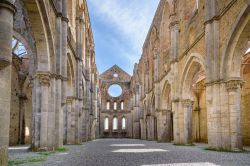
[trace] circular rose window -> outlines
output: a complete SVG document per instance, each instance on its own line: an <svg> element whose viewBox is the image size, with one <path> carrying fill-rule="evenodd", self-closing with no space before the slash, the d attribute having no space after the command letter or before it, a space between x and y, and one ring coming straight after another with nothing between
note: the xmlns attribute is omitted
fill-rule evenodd
<svg viewBox="0 0 250 166"><path fill-rule="evenodd" d="M117 84L115 84L111 85L108 89L108 94L113 97L117 97L121 96L122 92L122 90L121 86Z"/></svg>

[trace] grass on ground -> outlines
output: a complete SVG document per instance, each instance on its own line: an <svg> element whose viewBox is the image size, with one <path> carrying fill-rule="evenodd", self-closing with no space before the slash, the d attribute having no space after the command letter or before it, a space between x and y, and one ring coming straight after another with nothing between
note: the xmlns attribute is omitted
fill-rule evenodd
<svg viewBox="0 0 250 166"><path fill-rule="evenodd" d="M174 144L172 145L179 146L195 146L195 144Z"/></svg>
<svg viewBox="0 0 250 166"><path fill-rule="evenodd" d="M10 166L14 166L22 164L26 164L35 163L42 162L46 161L46 157L40 156L36 156L38 157L30 157L25 159L21 159L9 160L8 165Z"/></svg>
<svg viewBox="0 0 250 166"><path fill-rule="evenodd" d="M32 157L30 157L22 159L18 159L10 160L9 159L8 166L15 166L23 164L27 164L36 163L43 162L47 160L47 156L48 157L57 153L62 153L68 151L68 149L64 147L63 148L59 148L54 151L46 152L40 152L36 153L40 156Z"/></svg>
<svg viewBox="0 0 250 166"><path fill-rule="evenodd" d="M231 150L220 148L219 149L215 148L207 147L209 148L204 148L204 150L211 151L221 152L236 153L249 153L249 152L243 149L241 150Z"/></svg>

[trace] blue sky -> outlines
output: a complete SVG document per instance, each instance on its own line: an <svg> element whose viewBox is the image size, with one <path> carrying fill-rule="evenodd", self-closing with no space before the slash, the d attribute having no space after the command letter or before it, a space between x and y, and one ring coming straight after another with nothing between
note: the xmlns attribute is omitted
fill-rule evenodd
<svg viewBox="0 0 250 166"><path fill-rule="evenodd" d="M100 74L109 68L116 64L130 74L132 74L135 61L138 62L142 52L142 47L152 21L159 2L159 0L93 0L87 0L95 43L96 63Z"/></svg>

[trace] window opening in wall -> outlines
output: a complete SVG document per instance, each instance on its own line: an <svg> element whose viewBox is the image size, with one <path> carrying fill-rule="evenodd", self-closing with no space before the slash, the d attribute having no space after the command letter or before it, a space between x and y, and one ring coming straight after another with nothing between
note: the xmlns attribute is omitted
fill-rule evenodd
<svg viewBox="0 0 250 166"><path fill-rule="evenodd" d="M114 105L114 110L117 110L117 102L115 100Z"/></svg>
<svg viewBox="0 0 250 166"><path fill-rule="evenodd" d="M199 0L196 0L196 9L200 8L199 7Z"/></svg>
<svg viewBox="0 0 250 166"><path fill-rule="evenodd" d="M22 44L24 43L22 43L15 38L12 38L12 53L18 56L19 57L24 57L27 53L27 51L24 45Z"/></svg>
<svg viewBox="0 0 250 166"><path fill-rule="evenodd" d="M106 106L107 110L110 110L110 103L111 102L107 101L107 105Z"/></svg>
<svg viewBox="0 0 250 166"><path fill-rule="evenodd" d="M126 118L124 116L122 119L122 128L123 130L126 129Z"/></svg>
<svg viewBox="0 0 250 166"><path fill-rule="evenodd" d="M104 130L108 130L109 128L109 120L107 116L104 121Z"/></svg>
<svg viewBox="0 0 250 166"><path fill-rule="evenodd" d="M122 100L121 105L121 110L125 109L124 108L124 102Z"/></svg>
<svg viewBox="0 0 250 166"><path fill-rule="evenodd" d="M248 48L245 54L249 54L250 52L250 41L248 41Z"/></svg>
<svg viewBox="0 0 250 166"><path fill-rule="evenodd" d="M117 117L114 117L113 120L113 130L118 130L118 121Z"/></svg>
<svg viewBox="0 0 250 166"><path fill-rule="evenodd" d="M26 137L30 136L30 132L29 127L26 126L25 129L25 136L28 136Z"/></svg>
<svg viewBox="0 0 250 166"><path fill-rule="evenodd" d="M122 92L122 90L121 86L117 84L115 84L111 85L108 89L108 94L112 97L117 97L121 96Z"/></svg>

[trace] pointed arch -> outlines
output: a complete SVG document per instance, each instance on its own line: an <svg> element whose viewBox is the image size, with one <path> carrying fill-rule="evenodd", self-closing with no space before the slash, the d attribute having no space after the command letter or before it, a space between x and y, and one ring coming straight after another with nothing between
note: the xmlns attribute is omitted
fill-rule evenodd
<svg viewBox="0 0 250 166"><path fill-rule="evenodd" d="M245 55L245 53L248 48L248 41L247 34L249 34L250 24L250 5L248 4L247 3L238 16L237 20L236 21L230 34L230 36L225 48L222 58L222 62L220 72L221 78L225 79L226 80L230 78L236 77L240 78L241 63L243 55Z"/></svg>
<svg viewBox="0 0 250 166"><path fill-rule="evenodd" d="M50 71L52 67L51 65L55 63L53 63L54 52L54 48L52 38L52 32L49 23L50 22L48 16L46 9L46 6L44 1L32 0L24 0L25 7L26 7L29 19L32 29L34 36L36 49L37 63L37 71Z"/></svg>

